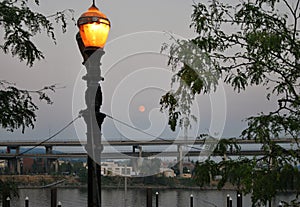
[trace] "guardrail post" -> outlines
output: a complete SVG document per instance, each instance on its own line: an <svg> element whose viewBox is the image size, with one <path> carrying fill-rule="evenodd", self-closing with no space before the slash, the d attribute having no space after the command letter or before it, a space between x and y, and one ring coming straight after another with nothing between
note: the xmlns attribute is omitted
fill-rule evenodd
<svg viewBox="0 0 300 207"><path fill-rule="evenodd" d="M237 207L242 207L242 194L239 192L237 192Z"/></svg>
<svg viewBox="0 0 300 207"><path fill-rule="evenodd" d="M191 193L190 198L190 207L193 207L193 195Z"/></svg>
<svg viewBox="0 0 300 207"><path fill-rule="evenodd" d="M51 188L51 207L57 207L57 188Z"/></svg>
<svg viewBox="0 0 300 207"><path fill-rule="evenodd" d="M6 207L10 207L10 197L7 197L6 200Z"/></svg>
<svg viewBox="0 0 300 207"><path fill-rule="evenodd" d="M230 196L231 195L227 194L226 202L226 206L229 207L230 207Z"/></svg>
<svg viewBox="0 0 300 207"><path fill-rule="evenodd" d="M29 198L27 196L25 199L25 207L29 207Z"/></svg>
<svg viewBox="0 0 300 207"><path fill-rule="evenodd" d="M152 207L152 188L147 188L147 207Z"/></svg>

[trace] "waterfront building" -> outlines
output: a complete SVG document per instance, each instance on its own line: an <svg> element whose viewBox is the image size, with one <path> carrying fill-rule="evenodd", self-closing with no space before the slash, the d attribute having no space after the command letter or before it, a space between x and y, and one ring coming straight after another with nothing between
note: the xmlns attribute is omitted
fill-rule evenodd
<svg viewBox="0 0 300 207"><path fill-rule="evenodd" d="M176 177L176 175L174 171L175 170L173 170L169 168L160 168L160 174L161 174L165 177Z"/></svg>
<svg viewBox="0 0 300 207"><path fill-rule="evenodd" d="M131 176L133 171L131 166L121 166L117 163L113 162L102 162L101 165L101 175L106 176Z"/></svg>

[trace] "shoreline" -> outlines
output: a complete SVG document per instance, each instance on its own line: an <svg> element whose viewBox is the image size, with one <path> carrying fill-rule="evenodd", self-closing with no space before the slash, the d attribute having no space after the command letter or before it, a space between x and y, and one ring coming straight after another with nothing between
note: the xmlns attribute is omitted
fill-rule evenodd
<svg viewBox="0 0 300 207"><path fill-rule="evenodd" d="M160 191L169 190L183 190L202 191L232 191L236 192L239 191L235 188L224 188L220 189L220 190L215 187L177 187L159 186L128 186L127 189L130 189L135 190L133 189L145 190L150 188L154 190L162 190ZM87 190L87 185L81 185L79 186L57 186L54 188L61 189L82 189ZM47 188L46 188L42 186L20 186L16 189L20 190L33 189L51 189L51 187ZM102 186L102 189L107 190L107 189L111 189L124 190L124 186ZM286 191L276 192L279 193L296 193L296 191L292 190L288 190L290 191Z"/></svg>
<svg viewBox="0 0 300 207"><path fill-rule="evenodd" d="M237 189L233 188L223 188L220 190L219 190L215 187L194 187L182 186L174 187L166 186L150 185L147 185L143 186L127 186L127 189L148 189L148 188L164 190L190 190L209 191L218 191L227 190L234 191ZM41 186L24 186L20 185L19 187L18 185L18 189L49 189L53 188L62 189L62 188L67 189L87 189L87 185L61 185L49 187ZM101 189L124 189L124 185L118 186L110 185L112 186L105 185L101 187L103 188Z"/></svg>
<svg viewBox="0 0 300 207"><path fill-rule="evenodd" d="M219 190L216 188L212 188L194 187L177 187L159 186L128 186L127 189L148 189L148 188L164 190L194 190L207 191L205 190L212 191L233 190L235 190L236 189L230 188L224 188L220 190ZM87 189L87 187L86 185L83 185L79 186L57 186L53 187L35 186L19 186L18 189L49 189L53 188L62 189L62 188L67 189ZM102 186L102 189L124 189L124 186Z"/></svg>
<svg viewBox="0 0 300 207"><path fill-rule="evenodd" d="M5 180L11 181L16 183L18 189L39 189L64 188L75 189L73 188L83 189L87 189L87 184L83 182L77 177L72 176L50 175L1 175L0 179ZM150 181L145 182L145 180L140 178L134 179L136 178L131 179L132 183L128 183L127 189L145 189L149 188L165 190L166 189L176 190L177 189L198 190L202 191L209 190L216 190L218 191L216 183L212 183L210 186L206 186L202 187L196 185L192 179L182 178L168 178L157 177L153 181L149 182ZM124 189L125 186L121 177L102 177L102 189ZM234 186L230 185L226 185L222 190L237 190Z"/></svg>

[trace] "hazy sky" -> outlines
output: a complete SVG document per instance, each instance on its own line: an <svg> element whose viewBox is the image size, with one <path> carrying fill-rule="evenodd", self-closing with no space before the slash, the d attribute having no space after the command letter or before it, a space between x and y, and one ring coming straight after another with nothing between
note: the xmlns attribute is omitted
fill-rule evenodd
<svg viewBox="0 0 300 207"><path fill-rule="evenodd" d="M103 112L156 136L182 136L177 132L172 134L168 128L166 115L159 112L159 98L166 90L170 89L170 81L171 73L167 66L167 57L160 53L161 44L169 40L170 34L182 39L195 37L193 31L190 27L193 0L154 0L150 1L138 0L127 0L121 1L111 0L109 1L96 1L97 6L110 20L112 25L102 62L102 74L106 80L102 82L104 98ZM1 131L0 139L8 139L12 137L19 139L42 139L55 132L70 122L80 109L84 108L83 100L85 87L85 83L81 78L85 73L85 69L81 64L82 58L77 47L75 35L79 29L70 20L66 34L62 34L57 27L57 45L53 44L45 35L40 35L35 38L35 42L44 53L46 59L35 63L32 68L28 68L24 62L19 62L17 58L0 53L1 69L1 79L15 82L19 87L29 89L40 89L45 85L56 84L65 88L58 90L51 95L54 105L40 104L36 125L34 130L27 129L24 135L18 131L11 133ZM200 97L194 108L193 113L198 116L198 121L189 135L193 136L200 133L209 133L212 118L220 125L224 118L224 130L219 130L222 137L238 136L246 124L241 121L248 116L257 114L262 111L269 111L275 104L271 102L264 102L264 91L257 88L252 88L244 92L237 94L227 85L219 94ZM90 1L75 0L52 0L50 1L41 1L41 6L33 8L49 15L58 11L70 8L75 10L74 16L75 20L92 5ZM116 129L113 122L107 117L103 127L105 138L133 137L134 139L145 136L118 124ZM76 127L73 126L57 137L69 139L78 136L84 136L85 128L82 120L77 122ZM139 110L141 106L145 106L143 110Z"/></svg>

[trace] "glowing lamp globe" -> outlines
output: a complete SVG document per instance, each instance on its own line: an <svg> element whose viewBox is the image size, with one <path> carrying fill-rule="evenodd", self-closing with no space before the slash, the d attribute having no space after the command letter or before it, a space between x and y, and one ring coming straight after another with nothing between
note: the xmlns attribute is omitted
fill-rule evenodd
<svg viewBox="0 0 300 207"><path fill-rule="evenodd" d="M105 15L101 12L99 10L95 5L92 5L88 10L88 11L82 14L78 20L77 25L78 25L81 38L86 49L87 48L103 48L107 40L110 28L110 22Z"/></svg>

